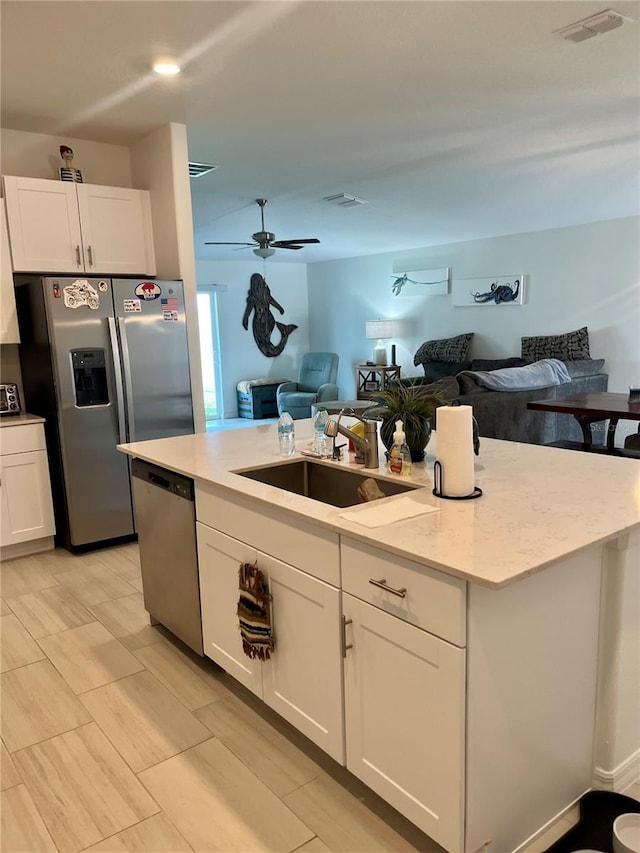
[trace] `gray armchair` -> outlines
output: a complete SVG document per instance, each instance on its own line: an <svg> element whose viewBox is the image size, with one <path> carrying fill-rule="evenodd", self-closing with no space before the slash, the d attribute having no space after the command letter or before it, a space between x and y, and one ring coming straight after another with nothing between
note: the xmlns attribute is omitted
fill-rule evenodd
<svg viewBox="0 0 640 853"><path fill-rule="evenodd" d="M277 403L278 413L289 412L293 419L311 418L311 405L320 402L338 399L338 387L336 382L339 358L336 353L318 352L316 353L307 353L303 356L297 382L287 382L280 384L277 390Z"/></svg>

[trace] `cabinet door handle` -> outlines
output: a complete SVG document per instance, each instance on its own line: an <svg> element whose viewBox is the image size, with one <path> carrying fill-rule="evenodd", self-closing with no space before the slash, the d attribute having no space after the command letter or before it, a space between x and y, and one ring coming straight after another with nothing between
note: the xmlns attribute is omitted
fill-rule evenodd
<svg viewBox="0 0 640 853"><path fill-rule="evenodd" d="M346 627L348 624L352 624L352 620L342 616L342 657L346 659L347 650L353 648L353 644L347 644L346 639Z"/></svg>
<svg viewBox="0 0 640 853"><path fill-rule="evenodd" d="M92 247L90 244L87 248L88 254L89 264L90 268L94 266L93 259Z"/></svg>
<svg viewBox="0 0 640 853"><path fill-rule="evenodd" d="M81 260L80 247L81 246L77 245L75 246L76 262L78 267L82 266L81 265Z"/></svg>
<svg viewBox="0 0 640 853"><path fill-rule="evenodd" d="M396 589L387 585L385 578L379 580L371 579L370 578L369 583L399 597L404 598L406 597L407 589L405 588Z"/></svg>

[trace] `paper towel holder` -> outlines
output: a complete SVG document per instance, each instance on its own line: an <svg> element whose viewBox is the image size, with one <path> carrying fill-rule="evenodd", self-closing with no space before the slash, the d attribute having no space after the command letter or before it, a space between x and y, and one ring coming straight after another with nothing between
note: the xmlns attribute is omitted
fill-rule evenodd
<svg viewBox="0 0 640 853"><path fill-rule="evenodd" d="M434 496L445 499L458 500L468 500L480 497L483 493L481 488L475 485L472 494L460 496L455 496L444 494L444 484L443 467L441 462L436 460L434 464L434 486L432 493Z"/></svg>

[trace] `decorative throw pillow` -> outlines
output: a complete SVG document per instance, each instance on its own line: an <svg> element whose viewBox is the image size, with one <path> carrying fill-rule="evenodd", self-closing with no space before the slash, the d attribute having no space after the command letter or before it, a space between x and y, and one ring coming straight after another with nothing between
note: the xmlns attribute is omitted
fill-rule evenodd
<svg viewBox="0 0 640 853"><path fill-rule="evenodd" d="M568 360L564 361L565 366L569 374L572 379L576 378L592 376L601 373L603 367L606 359L577 359L575 360Z"/></svg>
<svg viewBox="0 0 640 853"><path fill-rule="evenodd" d="M424 374L426 379L431 382L435 382L440 379L446 376L454 376L461 371L469 368L470 362L466 361L464 362L427 362L423 363Z"/></svg>
<svg viewBox="0 0 640 853"><path fill-rule="evenodd" d="M588 329L586 326L577 330L559 335L528 337L521 337L521 356L529 361L536 361L546 358L554 358L566 361L571 361L590 358Z"/></svg>
<svg viewBox="0 0 640 853"><path fill-rule="evenodd" d="M414 359L414 365L418 365L425 362L461 362L466 360L474 333L465 333L452 338L441 339L428 341L422 344L415 354Z"/></svg>
<svg viewBox="0 0 640 853"><path fill-rule="evenodd" d="M489 371L506 368L522 366L528 363L525 359L518 357L510 357L501 359L473 359L471 362L471 371Z"/></svg>

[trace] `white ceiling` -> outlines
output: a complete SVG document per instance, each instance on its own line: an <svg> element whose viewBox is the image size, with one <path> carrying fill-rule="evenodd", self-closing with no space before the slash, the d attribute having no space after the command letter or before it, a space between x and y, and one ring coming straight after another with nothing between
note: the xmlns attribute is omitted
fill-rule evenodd
<svg viewBox="0 0 640 853"><path fill-rule="evenodd" d="M266 228L282 239L318 236L321 245L277 253L275 260L305 262L378 253L640 214L640 2L561 0L455 0L258 0L252 3L211 0L129 0L110 2L99 0L1 0L2 127L127 145L171 120L187 125L190 159L218 164L218 170L192 181L196 251L198 258L251 259L250 250L204 246L205 240L249 241L261 222L255 198L267 197ZM552 31L610 7L631 18L623 27L576 45L558 38ZM176 57L185 69L178 79L160 79L148 70L153 59L164 54ZM322 198L342 191L369 200L367 205L349 208L331 206Z"/></svg>

